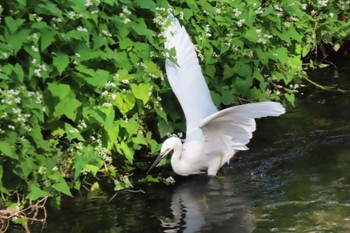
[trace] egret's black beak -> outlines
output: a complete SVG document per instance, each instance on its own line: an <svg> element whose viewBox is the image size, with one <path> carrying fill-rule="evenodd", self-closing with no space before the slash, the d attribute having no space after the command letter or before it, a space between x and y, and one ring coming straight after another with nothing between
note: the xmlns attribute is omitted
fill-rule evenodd
<svg viewBox="0 0 350 233"><path fill-rule="evenodd" d="M151 166L147 172L147 174L159 163L162 158L163 158L164 154L162 154L162 153L158 155L156 159Z"/></svg>

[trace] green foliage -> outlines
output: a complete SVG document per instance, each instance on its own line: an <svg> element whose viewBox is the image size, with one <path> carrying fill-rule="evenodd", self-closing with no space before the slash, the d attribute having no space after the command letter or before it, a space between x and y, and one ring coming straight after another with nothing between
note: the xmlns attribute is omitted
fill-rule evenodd
<svg viewBox="0 0 350 233"><path fill-rule="evenodd" d="M18 193L33 201L48 195L59 199L61 194L71 196L73 191L91 185L90 190L98 189L98 176L112 179L116 190L133 187L128 175L143 163L145 150L156 153L158 149L158 138L185 128L183 116L164 77L164 55L162 31L166 25L168 11L172 11L186 28L197 48L204 74L210 87L214 101L217 106L231 105L242 101L285 100L293 104L299 81L304 75L302 60L313 58L313 54L321 50L324 57L328 54L325 44L338 48L349 34L349 4L339 1L318 1L306 0L299 2L269 0L263 4L258 0L240 1L202 1L184 0L180 1L124 0L67 0L63 1L33 0L14 0L0 3L0 111L0 191L5 198Z"/></svg>

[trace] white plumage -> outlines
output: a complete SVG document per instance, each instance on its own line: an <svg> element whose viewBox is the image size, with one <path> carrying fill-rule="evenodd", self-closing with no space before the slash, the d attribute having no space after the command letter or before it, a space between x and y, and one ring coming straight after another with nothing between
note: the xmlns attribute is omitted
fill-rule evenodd
<svg viewBox="0 0 350 233"><path fill-rule="evenodd" d="M231 107L220 111L217 110L211 98L209 90L202 73L194 47L186 30L178 21L174 16L170 15L171 23L165 32L166 38L165 47L170 50L175 47L177 64L166 58L166 72L171 87L181 105L185 115L186 121L186 139L183 145L179 138L173 137L167 139L162 145L160 154L149 170L149 171L164 157L172 151L171 165L175 173L184 176L201 173L206 171L209 176L215 176L220 167L229 161L238 150L247 150L246 145L252 137L252 132L256 130L255 118L259 118L269 116L278 116L285 113L285 109L280 103L274 102L269 102L253 103Z"/></svg>

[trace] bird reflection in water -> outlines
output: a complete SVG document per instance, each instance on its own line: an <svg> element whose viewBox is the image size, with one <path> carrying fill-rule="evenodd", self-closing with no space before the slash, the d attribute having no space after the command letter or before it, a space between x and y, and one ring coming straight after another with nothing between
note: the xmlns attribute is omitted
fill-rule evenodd
<svg viewBox="0 0 350 233"><path fill-rule="evenodd" d="M197 176L189 178L177 186L173 192L170 207L173 217L171 218L163 216L159 217L163 231L168 233L173 232L179 233L210 232L220 233L221 232L237 232L242 233L254 231L253 217L249 212L249 202L240 194L238 189L234 186L234 182L230 181L230 177L225 177L221 178Z"/></svg>

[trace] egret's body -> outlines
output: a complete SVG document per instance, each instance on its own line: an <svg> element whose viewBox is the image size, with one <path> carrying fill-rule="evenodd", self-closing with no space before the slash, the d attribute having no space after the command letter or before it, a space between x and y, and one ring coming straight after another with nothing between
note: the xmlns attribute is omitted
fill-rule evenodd
<svg viewBox="0 0 350 233"><path fill-rule="evenodd" d="M201 173L206 171L209 176L215 176L220 167L229 161L238 150L247 150L246 145L252 137L252 132L256 130L254 118L259 118L269 116L278 116L284 113L285 109L280 103L270 102L253 103L231 107L220 111L218 111L213 102L207 85L202 74L198 59L193 45L184 27L179 24L178 20L171 15L170 17L172 21L165 34L166 38L165 47L169 49L175 48L176 52L176 64L169 59L166 60L166 70L168 79L172 89L180 103L185 115L186 121L186 139L184 143L178 138L172 137L167 139L162 145L160 155L152 165L150 170L164 157L172 151L171 165L175 173L184 176Z"/></svg>

